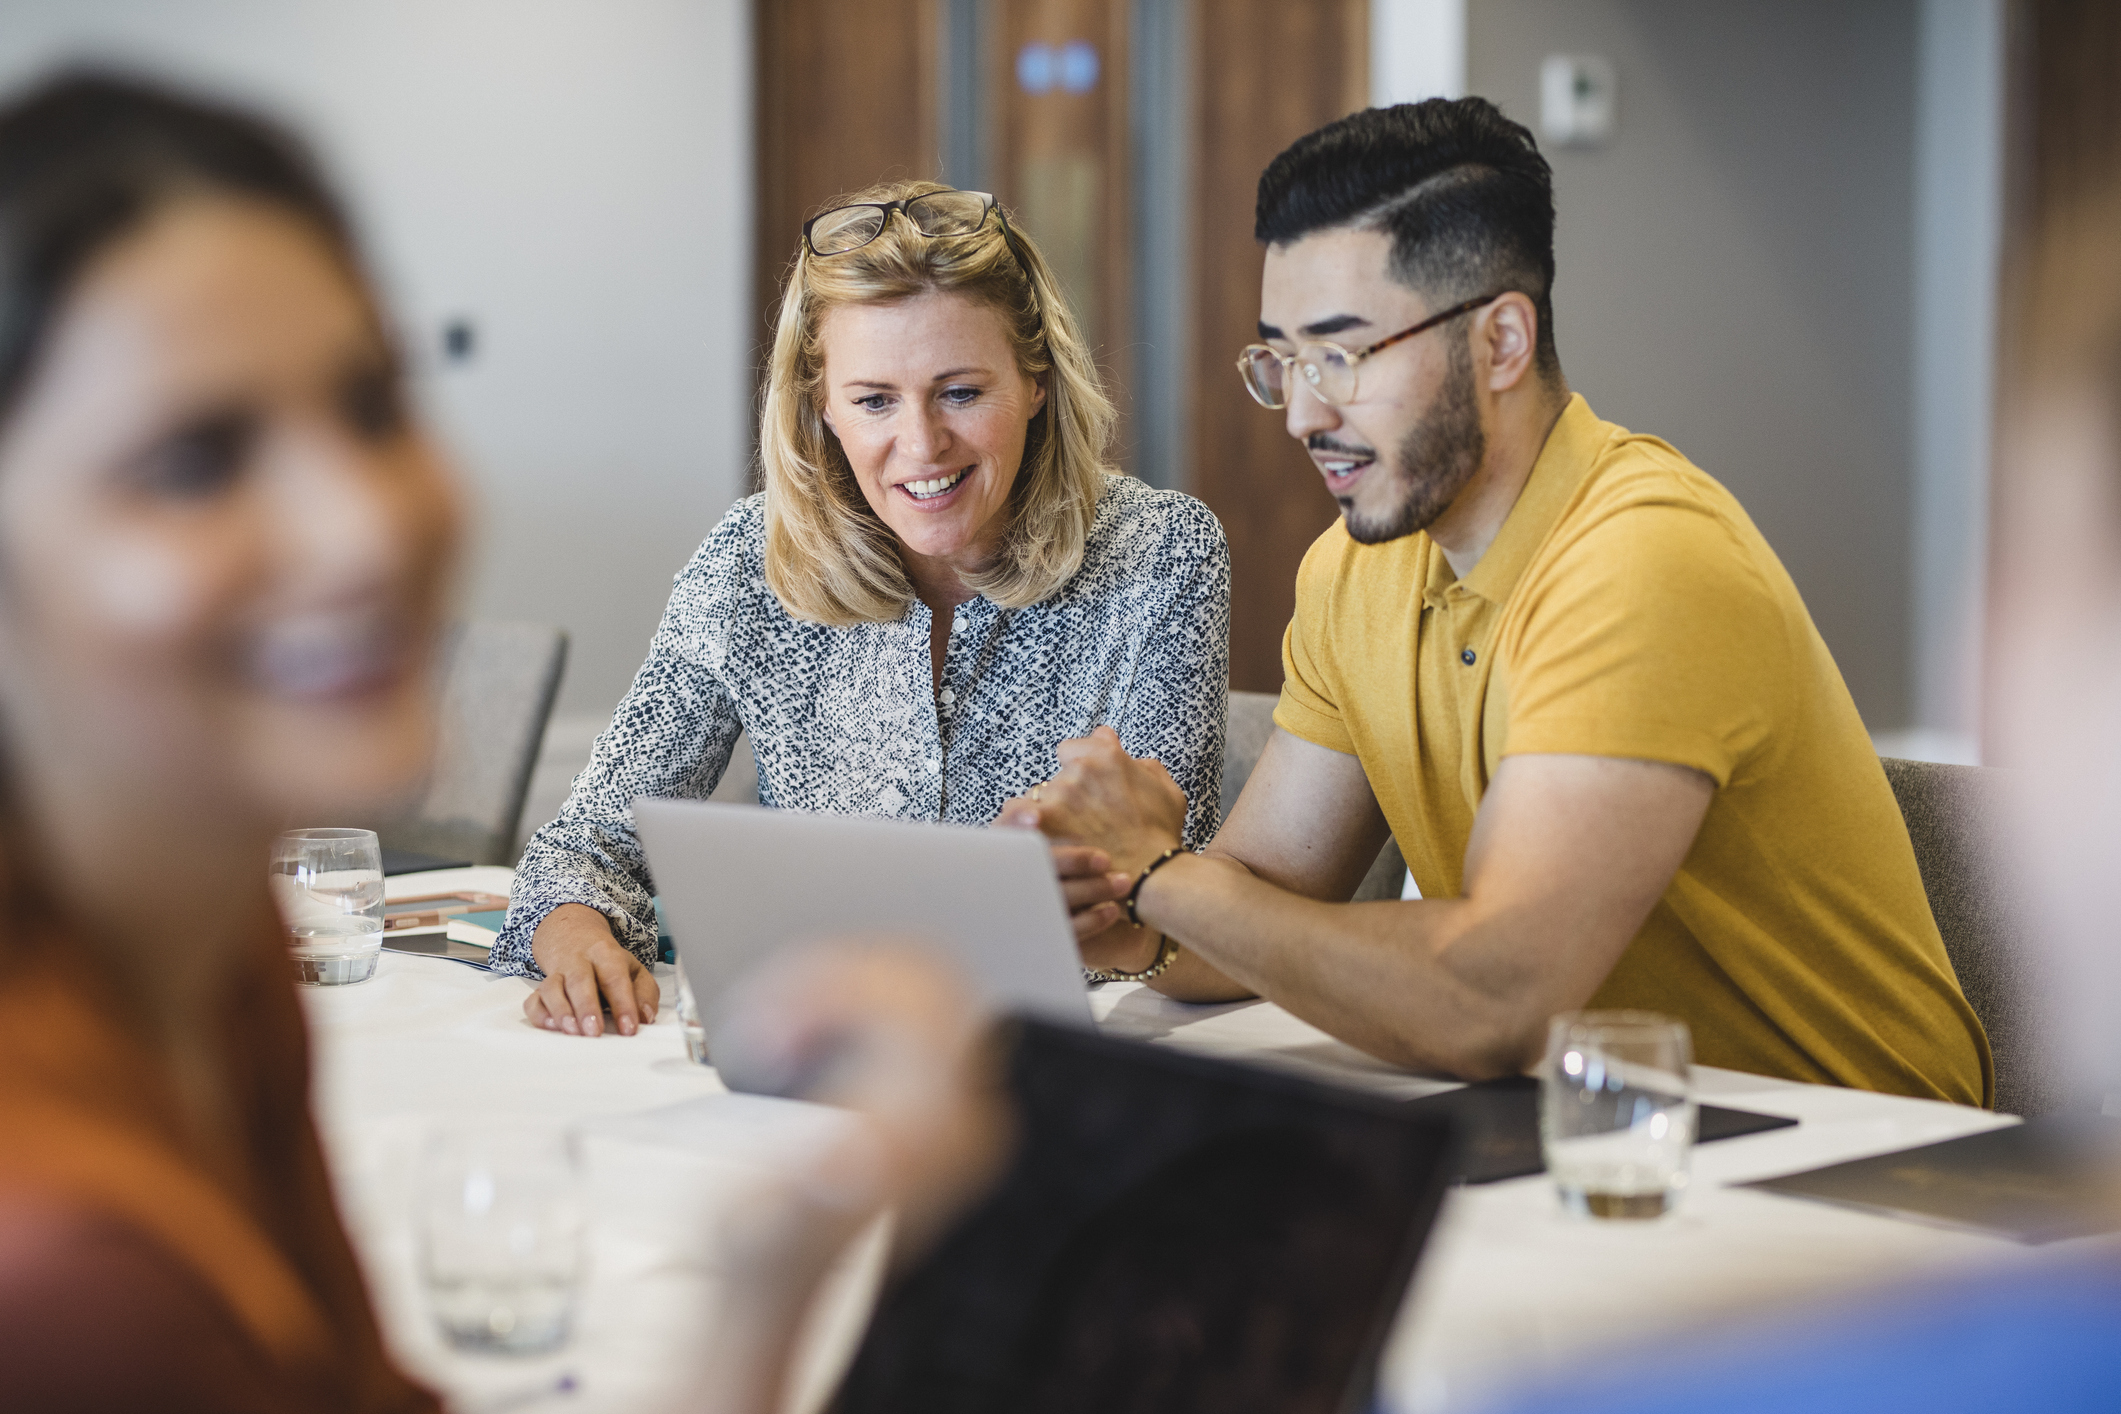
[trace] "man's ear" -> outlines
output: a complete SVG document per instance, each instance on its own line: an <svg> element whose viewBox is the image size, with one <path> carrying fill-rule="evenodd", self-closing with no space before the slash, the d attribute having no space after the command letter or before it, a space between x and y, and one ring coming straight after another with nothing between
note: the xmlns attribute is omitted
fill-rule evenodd
<svg viewBox="0 0 2121 1414"><path fill-rule="evenodd" d="M1519 386L1531 373L1536 357L1538 326L1538 313L1531 299L1520 292L1512 291L1504 294L1477 315L1476 337L1484 341L1488 368L1487 384L1491 392L1500 393Z"/></svg>

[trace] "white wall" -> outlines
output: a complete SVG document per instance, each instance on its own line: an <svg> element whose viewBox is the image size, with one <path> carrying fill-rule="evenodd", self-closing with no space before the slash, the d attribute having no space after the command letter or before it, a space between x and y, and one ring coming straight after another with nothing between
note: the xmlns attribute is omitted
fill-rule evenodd
<svg viewBox="0 0 2121 1414"><path fill-rule="evenodd" d="M0 80L11 85L63 57L112 56L257 99L293 120L319 147L351 198L420 370L424 399L464 467L480 504L465 603L472 614L563 623L573 635L573 655L559 711L577 720L606 716L638 666L675 572L741 488L747 452L752 138L750 7L744 0L6 0L0 7ZM474 322L479 346L468 364L443 364L439 328L458 317Z"/></svg>
<svg viewBox="0 0 2121 1414"><path fill-rule="evenodd" d="M1371 0L1370 19L1371 106L1388 106L1435 97L1456 98L1464 96L1467 70L1466 32L1468 0Z"/></svg>
<svg viewBox="0 0 2121 1414"><path fill-rule="evenodd" d="M1976 759L1988 516L1998 266L2001 240L2004 31L2001 0L1923 0L1919 24L1915 195L1914 468L1914 724L1924 735L1925 754Z"/></svg>

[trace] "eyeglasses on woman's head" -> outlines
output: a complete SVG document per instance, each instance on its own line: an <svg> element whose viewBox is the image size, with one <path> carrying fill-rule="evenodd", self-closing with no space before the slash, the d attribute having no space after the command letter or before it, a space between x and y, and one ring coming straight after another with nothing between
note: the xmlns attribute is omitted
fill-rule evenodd
<svg viewBox="0 0 2121 1414"><path fill-rule="evenodd" d="M964 236L980 229L990 212L1002 211L994 196L983 192L944 190L886 202L858 203L833 208L809 219L803 227L803 240L812 256L828 257L846 254L868 245L882 235L893 212L897 212L924 237ZM1006 214L1000 218L1006 232Z"/></svg>

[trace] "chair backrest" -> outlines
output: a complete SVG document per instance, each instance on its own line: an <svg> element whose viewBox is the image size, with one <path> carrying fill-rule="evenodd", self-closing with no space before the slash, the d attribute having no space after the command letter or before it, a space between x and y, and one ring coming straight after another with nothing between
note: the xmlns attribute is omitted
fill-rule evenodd
<svg viewBox="0 0 2121 1414"><path fill-rule="evenodd" d="M407 810L376 827L386 847L478 863L513 864L525 797L566 662L567 636L560 628L535 624L485 621L457 625L445 643L436 760L428 781Z"/></svg>
<svg viewBox="0 0 2121 1414"><path fill-rule="evenodd" d="M733 745L731 755L723 774L709 798L717 802L752 804L759 803L758 773L755 756L747 733L740 732Z"/></svg>
<svg viewBox="0 0 2121 1414"><path fill-rule="evenodd" d="M1998 1111L2029 1116L2060 1110L2069 1100L2059 1065L2047 1043L2040 998L2046 994L2038 960L2026 947L2025 888L1993 843L2010 810L2011 774L2002 770L1883 758L1882 764L1905 819L1930 906L1964 994L1986 1030L1995 1063Z"/></svg>
<svg viewBox="0 0 2121 1414"><path fill-rule="evenodd" d="M1276 694L1232 690L1229 697L1221 802L1224 819L1235 803L1274 730L1273 712L1279 698ZM1396 841L1390 837L1353 896L1353 902L1400 898L1407 870Z"/></svg>

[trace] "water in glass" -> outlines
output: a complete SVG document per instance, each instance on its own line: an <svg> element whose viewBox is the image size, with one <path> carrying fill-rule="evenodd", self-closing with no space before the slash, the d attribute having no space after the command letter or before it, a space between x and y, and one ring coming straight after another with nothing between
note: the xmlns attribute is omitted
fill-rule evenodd
<svg viewBox="0 0 2121 1414"><path fill-rule="evenodd" d="M442 1336L458 1348L509 1354L534 1354L555 1350L569 1339L585 1268L585 1214L578 1144L570 1133L549 1129L492 1125L456 1129L432 1136L423 1158L416 1199L420 1275Z"/></svg>
<svg viewBox="0 0 2121 1414"><path fill-rule="evenodd" d="M1543 1068L1541 1118L1544 1156L1566 1209L1598 1218L1656 1218L1673 1209L1687 1182L1697 1120L1688 1075L1691 1058L1690 1036L1684 1024L1656 1014L1636 1012L1572 1012L1552 1019Z"/></svg>
<svg viewBox="0 0 2121 1414"><path fill-rule="evenodd" d="M384 880L378 836L368 829L319 828L289 831L275 843L270 879L289 942L297 981L317 986L366 982L376 971L384 925Z"/></svg>

